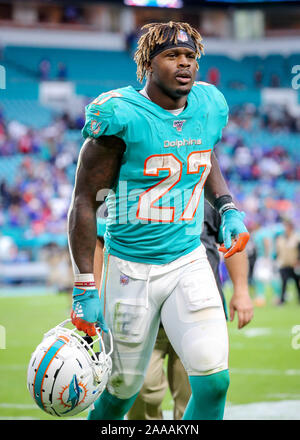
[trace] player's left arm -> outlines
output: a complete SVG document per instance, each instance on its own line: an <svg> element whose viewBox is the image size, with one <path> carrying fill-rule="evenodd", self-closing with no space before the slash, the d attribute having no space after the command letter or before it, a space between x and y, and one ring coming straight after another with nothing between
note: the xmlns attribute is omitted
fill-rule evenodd
<svg viewBox="0 0 300 440"><path fill-rule="evenodd" d="M224 252L224 257L227 258L233 255L237 252L241 252L245 248L250 236L243 221L244 214L238 210L234 203L227 184L221 171L216 157L213 151L211 158L211 170L205 184L205 196L212 206L221 214L220 241L222 244L219 250Z"/></svg>
<svg viewBox="0 0 300 440"><path fill-rule="evenodd" d="M246 251L244 250L230 257L225 259L226 267L233 285L233 294L229 304L230 312L230 321L233 321L236 312L237 313L238 319L238 328L240 329L249 323L253 317L253 305L249 294L248 283L248 257Z"/></svg>
<svg viewBox="0 0 300 440"><path fill-rule="evenodd" d="M104 244L103 237L101 237L97 236L96 245L95 249L93 267L94 265L94 270L93 270L95 282L96 287L99 291L101 287L101 280L103 265L103 258L104 260L103 254Z"/></svg>

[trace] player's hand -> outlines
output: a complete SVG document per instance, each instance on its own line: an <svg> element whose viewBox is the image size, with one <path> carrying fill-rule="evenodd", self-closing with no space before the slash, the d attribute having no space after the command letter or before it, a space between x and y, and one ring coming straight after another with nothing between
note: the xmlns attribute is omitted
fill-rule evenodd
<svg viewBox="0 0 300 440"><path fill-rule="evenodd" d="M96 336L96 330L95 325L99 326L103 331L107 333L108 329L101 309L101 305L97 289L89 289L74 287L72 296L73 298L71 314L71 319L74 326L79 330L84 332L90 336Z"/></svg>
<svg viewBox="0 0 300 440"><path fill-rule="evenodd" d="M244 213L234 209L228 209L222 216L220 230L220 241L223 242L219 249L220 251L224 253L224 257L227 258L238 252L242 251L245 247L250 237L250 235L243 221L245 215Z"/></svg>
<svg viewBox="0 0 300 440"><path fill-rule="evenodd" d="M229 307L230 309L230 321L233 321L235 313L237 311L238 319L238 328L240 329L246 325L252 320L253 316L253 305L250 297L247 292L242 294L234 293L231 299Z"/></svg>

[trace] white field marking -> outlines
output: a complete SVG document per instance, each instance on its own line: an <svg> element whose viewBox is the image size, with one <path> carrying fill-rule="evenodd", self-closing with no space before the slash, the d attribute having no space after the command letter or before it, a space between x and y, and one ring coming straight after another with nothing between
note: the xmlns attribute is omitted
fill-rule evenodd
<svg viewBox="0 0 300 440"><path fill-rule="evenodd" d="M286 401L266 402L258 402L246 404L236 405L231 404L228 402L225 409L224 420L300 420L300 400L284 400ZM18 417L13 417L9 416L5 417L1 416L0 420L41 420L37 417L28 417L24 416ZM24 406L30 409L31 405L13 404L1 404L1 408L4 405L10 405L9 408L25 409ZM165 420L173 420L173 412L169 410L163 412ZM86 418L78 417L73 417L72 419L62 418L62 420L86 420Z"/></svg>
<svg viewBox="0 0 300 440"><path fill-rule="evenodd" d="M251 338L263 336L271 336L282 337L286 337L290 335L290 330L285 328L278 328L278 329L260 327L260 328L235 329L231 329L231 334L248 337L249 338Z"/></svg>
<svg viewBox="0 0 300 440"><path fill-rule="evenodd" d="M273 334L273 332L271 328L252 328L245 330L243 333L243 335L249 338L251 338L259 336L264 336Z"/></svg>
<svg viewBox="0 0 300 440"><path fill-rule="evenodd" d="M246 369L230 368L229 371L234 374L251 375L284 375L289 376L296 375L300 375L300 370L285 370L265 369Z"/></svg>
<svg viewBox="0 0 300 440"><path fill-rule="evenodd" d="M5 417L1 417L0 415L0 420L43 420L35 417L28 417L24 416L20 417L10 417L12 416ZM61 420L86 420L86 418L80 418L74 417L71 419L65 418L61 418Z"/></svg>
<svg viewBox="0 0 300 440"><path fill-rule="evenodd" d="M289 400L287 401L265 402L259 402L247 404L237 405L232 405L228 402L225 408L224 420L300 420L300 400Z"/></svg>
<svg viewBox="0 0 300 440"><path fill-rule="evenodd" d="M0 365L0 370L10 370L8 371L14 370L12 371L25 370L23 371L27 370L28 366L29 365L19 364L8 364L6 365Z"/></svg>
<svg viewBox="0 0 300 440"><path fill-rule="evenodd" d="M6 409L23 410L21 411L28 410L36 410L41 411L39 407L36 405L29 404L9 403L0 403L0 409ZM23 416L18 417L4 416L0 416L0 420L41 420L41 419L37 417ZM60 419L69 420L86 420L86 417L74 417L70 418L62 418ZM85 410L81 415L85 413Z"/></svg>
<svg viewBox="0 0 300 440"><path fill-rule="evenodd" d="M38 418L32 417L0 417L0 420L39 420Z"/></svg>
<svg viewBox="0 0 300 440"><path fill-rule="evenodd" d="M36 405L32 404L28 404L10 403L0 403L0 408L11 409L16 409L29 410L36 409L40 410L40 408Z"/></svg>
<svg viewBox="0 0 300 440"><path fill-rule="evenodd" d="M232 348L237 349L245 349L246 345L245 343L237 342L232 342L231 344L230 342L230 346L231 350Z"/></svg>
<svg viewBox="0 0 300 440"><path fill-rule="evenodd" d="M296 394L288 393L273 393L271 394L267 394L266 397L272 399L277 398L275 399L286 400L293 400L297 399L300 400L300 393L294 393Z"/></svg>
<svg viewBox="0 0 300 440"><path fill-rule="evenodd" d="M9 409L15 409L28 410L32 410L32 409L41 411L41 409L35 404L29 404L13 403L9 403L3 402L5 403L0 403L0 408ZM86 412L86 411L87 410L83 411Z"/></svg>
<svg viewBox="0 0 300 440"><path fill-rule="evenodd" d="M300 370L290 369L291 370L286 370L285 374L289 376L300 375Z"/></svg>
<svg viewBox="0 0 300 440"><path fill-rule="evenodd" d="M163 412L163 416L164 420L173 420L173 411L171 410L166 410L164 411Z"/></svg>
<svg viewBox="0 0 300 440"><path fill-rule="evenodd" d="M22 297L33 297L42 296L55 295L56 293L54 289L52 288L47 288L46 286L42 285L40 286L32 287L6 288L0 288L0 298Z"/></svg>
<svg viewBox="0 0 300 440"><path fill-rule="evenodd" d="M272 350L277 349L278 346L279 345L268 341L263 341L265 342L259 341L261 342L259 343L264 345L260 345L260 349L263 349L264 351L268 350ZM245 350L247 349L247 345L246 343L234 342L230 342L230 349L241 350Z"/></svg>

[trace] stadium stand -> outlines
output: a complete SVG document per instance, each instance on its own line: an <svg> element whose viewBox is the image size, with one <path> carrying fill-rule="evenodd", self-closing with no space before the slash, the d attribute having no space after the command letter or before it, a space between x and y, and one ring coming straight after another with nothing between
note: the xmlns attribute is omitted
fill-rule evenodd
<svg viewBox="0 0 300 440"><path fill-rule="evenodd" d="M83 124L84 105L71 114L41 105L39 98L39 86L44 81L69 81L75 84L75 93L82 98L83 105L102 92L130 84L137 87L135 62L127 51L112 51L12 46L7 45L2 55L7 71L7 87L0 108L0 206L4 208L0 221L3 236L10 236L18 248L27 251L27 259L33 261L38 259L39 249L52 244L63 247L67 245L66 218L74 180L78 152L82 142L81 131ZM290 201L299 201L300 193L297 185L300 175L299 157L300 125L299 120L284 108L262 106L262 90L266 87L285 87L290 81L291 67L298 58L298 54L287 55L273 54L266 57L246 55L241 59L234 59L224 55L206 55L201 59L199 79L208 81L213 78L212 69L219 87L225 95L231 110L230 121L216 150L221 159L223 170L242 208L246 211L249 224L257 220L261 224L277 221L280 215L288 213L299 220L300 213Z"/></svg>
<svg viewBox="0 0 300 440"><path fill-rule="evenodd" d="M121 87L128 84L137 85L135 78L136 66L129 52L125 51L114 51L53 48L26 47L18 46L6 46L3 52L3 60L6 67L9 84L13 84L18 87L18 83L23 82L26 86L25 95L33 94L31 100L36 98L38 79L51 80L61 78L75 82L78 94L93 96L95 93L94 84L96 88L96 94L108 89ZM297 53L285 56L278 53L265 56L245 56L240 59L234 59L224 55L206 55L201 58L200 79L207 80L210 69L215 68L220 72L220 81L219 86L225 89L252 89L258 87L288 87L291 80L291 67L296 64L300 57ZM260 83L256 82L256 74L259 69L262 75ZM60 73L63 65L63 75Z"/></svg>

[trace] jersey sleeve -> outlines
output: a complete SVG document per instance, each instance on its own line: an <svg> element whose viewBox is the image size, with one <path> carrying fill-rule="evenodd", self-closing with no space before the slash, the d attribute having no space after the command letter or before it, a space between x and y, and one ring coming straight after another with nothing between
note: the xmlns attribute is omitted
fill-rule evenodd
<svg viewBox="0 0 300 440"><path fill-rule="evenodd" d="M116 136L121 137L126 128L126 124L122 117L122 113L120 109L120 105L119 101L122 95L116 92L109 92L101 95L97 98L85 108L85 123L82 132L84 138L91 137L97 138L104 135L109 136L115 135Z"/></svg>
<svg viewBox="0 0 300 440"><path fill-rule="evenodd" d="M229 109L225 98L223 94L219 91L217 87L212 84L201 81L197 81L199 82L195 82L197 92L198 100L198 105L203 106L203 96L207 97L205 100L206 104L208 113L208 130L211 135L213 144L214 145L220 140L222 136L222 132L223 128L227 125L228 119Z"/></svg>
<svg viewBox="0 0 300 440"><path fill-rule="evenodd" d="M106 230L106 219L101 217L98 217L97 220L97 236L103 238Z"/></svg>
<svg viewBox="0 0 300 440"><path fill-rule="evenodd" d="M213 96L216 107L216 111L215 118L217 123L218 129L218 137L216 141L216 143L221 139L222 135L222 131L226 126L228 122L229 107L223 94L214 86L212 86L212 88Z"/></svg>

